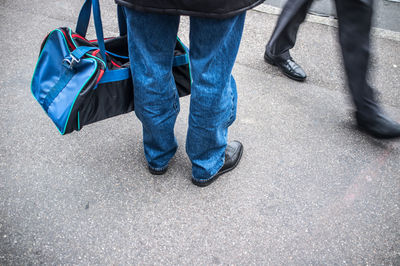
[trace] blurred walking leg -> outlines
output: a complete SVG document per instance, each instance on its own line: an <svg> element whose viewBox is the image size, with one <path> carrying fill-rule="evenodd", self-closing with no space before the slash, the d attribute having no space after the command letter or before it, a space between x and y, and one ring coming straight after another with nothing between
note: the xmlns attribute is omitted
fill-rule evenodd
<svg viewBox="0 0 400 266"><path fill-rule="evenodd" d="M367 81L370 52L370 34L373 11L373 0L336 0L336 5L339 22L339 39L342 51L345 70L352 98L356 108L356 118L358 126L364 131L377 138L393 138L400 137L400 124L392 120L384 114L380 108L374 91Z"/></svg>
<svg viewBox="0 0 400 266"><path fill-rule="evenodd" d="M373 12L372 8L373 0L336 0L336 5L339 23L339 39L343 56L344 65L351 94L358 113L363 116L368 117L378 112L379 110L374 90L368 85L367 80L368 69L370 53L370 33L372 16Z"/></svg>

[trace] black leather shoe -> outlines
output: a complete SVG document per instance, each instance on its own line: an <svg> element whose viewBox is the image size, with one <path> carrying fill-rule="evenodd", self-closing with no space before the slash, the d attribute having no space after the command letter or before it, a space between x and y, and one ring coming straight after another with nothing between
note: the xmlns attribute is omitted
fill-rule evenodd
<svg viewBox="0 0 400 266"><path fill-rule="evenodd" d="M243 145L238 141L231 141L227 146L225 152L225 160L224 164L220 170L210 179L204 182L199 181L192 178L192 183L200 187L204 187L209 185L213 182L220 176L223 174L232 170L237 166L242 156L243 150Z"/></svg>
<svg viewBox="0 0 400 266"><path fill-rule="evenodd" d="M379 113L372 117L367 118L363 117L356 111L356 118L359 129L376 138L381 139L387 139L396 138L400 137L400 124L394 121L388 117L381 113Z"/></svg>
<svg viewBox="0 0 400 266"><path fill-rule="evenodd" d="M162 175L166 173L168 169L168 167L163 168L165 169L160 170L156 170L152 168L150 168L150 165L148 168L150 173L154 175Z"/></svg>
<svg viewBox="0 0 400 266"><path fill-rule="evenodd" d="M307 77L305 72L301 67L301 66L296 63L292 58L290 58L286 60L281 60L273 59L266 51L264 55L264 58L266 62L270 64L278 67L283 74L292 79L298 81L304 81Z"/></svg>

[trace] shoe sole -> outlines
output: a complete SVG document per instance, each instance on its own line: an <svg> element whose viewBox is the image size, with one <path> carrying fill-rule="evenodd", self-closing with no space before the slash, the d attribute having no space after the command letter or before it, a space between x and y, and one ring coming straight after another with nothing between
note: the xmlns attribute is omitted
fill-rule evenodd
<svg viewBox="0 0 400 266"><path fill-rule="evenodd" d="M162 175L166 173L168 169L168 168L163 169L165 170L157 171L150 168L148 168L149 172L153 175Z"/></svg>
<svg viewBox="0 0 400 266"><path fill-rule="evenodd" d="M231 171L236 168L236 167L239 163L241 159L243 152L244 148L242 144L242 148L240 150L238 159L234 165L230 168L226 169L225 170L218 173L211 179L205 182L200 182L193 179L192 178L192 183L197 186L201 187L205 187L209 185L219 178L221 175L230 171Z"/></svg>
<svg viewBox="0 0 400 266"><path fill-rule="evenodd" d="M357 125L357 129L361 132L373 137L373 138L385 140L394 139L400 138L400 136L396 135L385 135L377 134L359 125Z"/></svg>
<svg viewBox="0 0 400 266"><path fill-rule="evenodd" d="M293 80L302 82L305 81L306 78L299 78L291 76L284 71L278 66L277 65L273 60L273 59L268 56L269 55L264 54L264 60L269 64L273 66L279 67L278 68L280 71L282 73L287 77Z"/></svg>

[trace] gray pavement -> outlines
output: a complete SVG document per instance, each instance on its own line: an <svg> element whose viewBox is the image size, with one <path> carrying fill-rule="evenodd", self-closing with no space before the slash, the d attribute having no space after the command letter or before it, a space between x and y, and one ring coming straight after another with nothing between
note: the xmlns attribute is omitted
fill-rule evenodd
<svg viewBox="0 0 400 266"><path fill-rule="evenodd" d="M248 12L244 35L234 72L239 88L238 119L229 131L230 138L241 140L245 147L244 155L238 167L205 189L196 187L190 183L190 163L184 150L189 98L181 98L181 111L176 126L176 134L180 147L165 176L155 177L148 173L142 150L141 128L138 119L131 113L84 127L80 132L61 136L30 94L30 82L41 42L47 32L59 26L74 26L81 1L21 1L2 0L0 4L1 63L0 70L0 229L0 265L73 264L82 265L111 264L199 265L241 264L250 265L400 265L400 141L378 141L357 131L354 126L336 39L336 27L306 21L301 29L293 55L310 75L305 83L292 82L262 60L264 46L274 27L277 16L256 10ZM382 103L393 118L400 121L400 40L374 35L371 81L380 91ZM103 16L106 36L117 35L113 2L102 0ZM188 19L183 17L179 36L188 44Z"/></svg>

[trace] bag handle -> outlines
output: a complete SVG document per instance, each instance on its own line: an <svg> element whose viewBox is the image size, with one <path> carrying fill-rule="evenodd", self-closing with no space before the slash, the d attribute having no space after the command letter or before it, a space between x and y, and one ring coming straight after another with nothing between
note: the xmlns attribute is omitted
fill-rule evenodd
<svg viewBox="0 0 400 266"><path fill-rule="evenodd" d="M75 32L79 34L84 37L86 35L91 14L92 0L85 0L85 2L82 7L79 15ZM120 36L125 36L127 33L127 25L125 12L123 7L119 5L117 5L117 13Z"/></svg>
<svg viewBox="0 0 400 266"><path fill-rule="evenodd" d="M82 7L80 12L78 18L77 24L75 32L82 36L83 37L85 37L87 32L88 26L90 19L91 13L92 1L90 0L86 0Z"/></svg>
<svg viewBox="0 0 400 266"><path fill-rule="evenodd" d="M84 37L86 36L87 31L91 13L91 8L93 9L93 13L95 28L97 39L98 45L100 49L100 52L105 61L106 57L103 30L101 18L101 14L99 0L86 0L81 9L78 19L76 30L77 33ZM127 31L127 27L126 22L125 15L124 11L122 7L118 5L117 8L118 20L120 32L120 36L126 35Z"/></svg>
<svg viewBox="0 0 400 266"><path fill-rule="evenodd" d="M100 49L100 52L104 60L106 60L105 47L103 31L101 16L100 11L100 7L99 0L92 0L93 15L94 17L95 30L96 32L98 45Z"/></svg>

